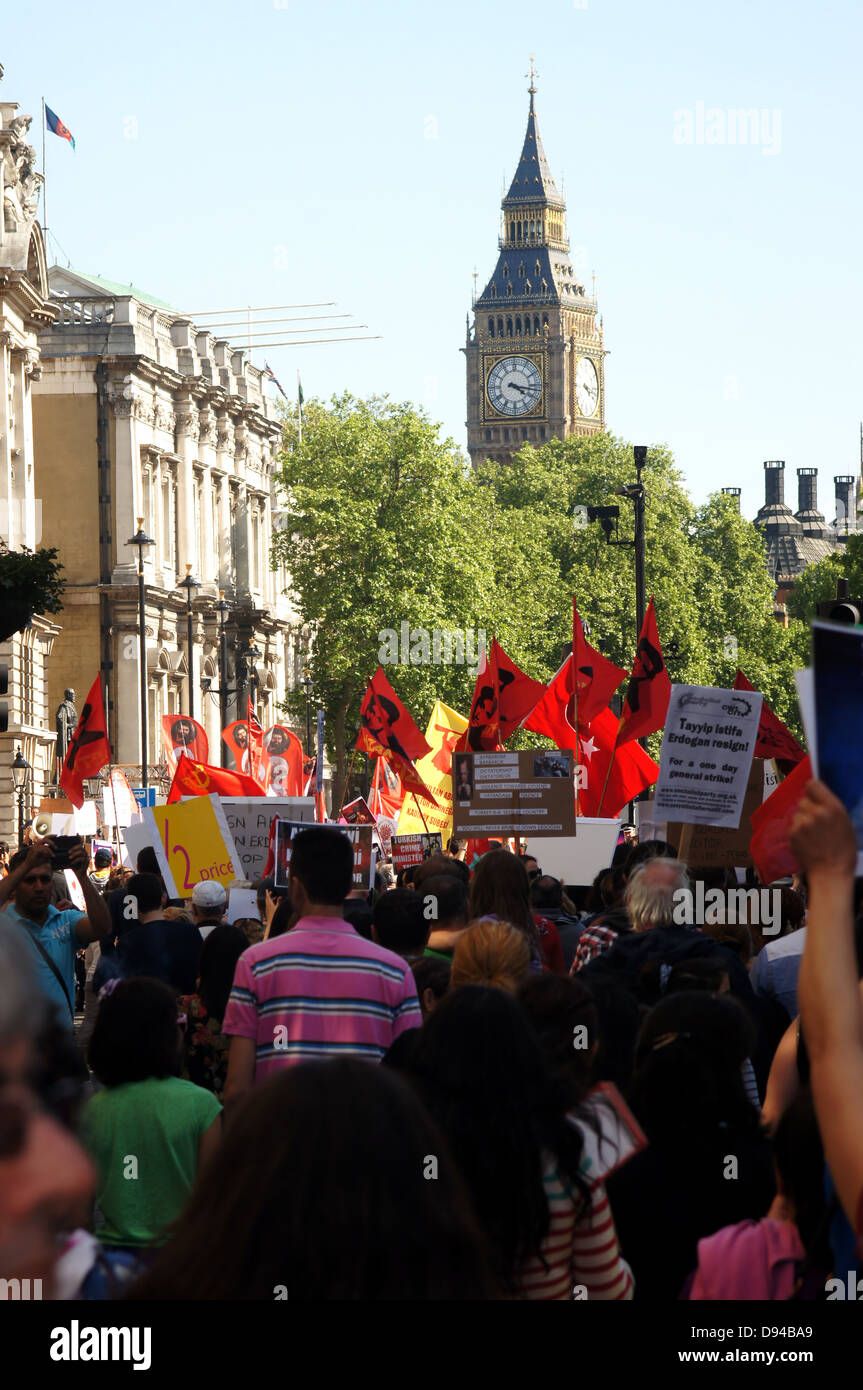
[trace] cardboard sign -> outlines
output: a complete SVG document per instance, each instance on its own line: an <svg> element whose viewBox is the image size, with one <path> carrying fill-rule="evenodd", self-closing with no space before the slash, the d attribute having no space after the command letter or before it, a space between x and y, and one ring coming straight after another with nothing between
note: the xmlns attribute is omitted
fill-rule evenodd
<svg viewBox="0 0 863 1390"><path fill-rule="evenodd" d="M400 834L391 836L393 870L397 873L410 866L420 864L433 853L440 853L442 849L442 837L439 832L425 834Z"/></svg>
<svg viewBox="0 0 863 1390"><path fill-rule="evenodd" d="M382 815L377 818L377 830L384 858L391 859L392 851L392 837L396 834L397 819L392 817Z"/></svg>
<svg viewBox="0 0 863 1390"><path fill-rule="evenodd" d="M527 837L526 852L535 857L543 874L562 880L566 884L575 886L591 884L598 872L611 864L621 823L619 818L597 818L580 816L577 821L577 832L576 836L555 838Z"/></svg>
<svg viewBox="0 0 863 1390"><path fill-rule="evenodd" d="M739 828L720 828L676 822L668 824L666 839L677 848L679 858L693 868L745 868L752 864L750 844L753 833L750 818L754 810L763 802L764 761L754 758L747 789Z"/></svg>
<svg viewBox="0 0 863 1390"><path fill-rule="evenodd" d="M512 836L555 837L574 836L576 832L572 751L565 750L537 750L513 752L459 753L453 754L453 832L456 837L502 839Z"/></svg>
<svg viewBox="0 0 863 1390"><path fill-rule="evenodd" d="M655 819L716 827L737 829L740 825L761 713L762 695L756 692L686 685L673 685L662 745L659 776L654 797Z"/></svg>
<svg viewBox="0 0 863 1390"><path fill-rule="evenodd" d="M218 796L212 794L145 810L144 819L150 830L169 898L188 899L198 882L213 881L221 883L226 889L233 879L245 877Z"/></svg>
<svg viewBox="0 0 863 1390"><path fill-rule="evenodd" d="M228 894L228 903L225 915L226 921L231 924L243 919L261 920L257 904L257 896L254 889L232 887Z"/></svg>
<svg viewBox="0 0 863 1390"><path fill-rule="evenodd" d="M312 822L314 818L314 797L288 797L284 798L260 797L238 798L220 797L229 830L243 869L240 876L252 882L263 876L268 854L269 839L272 822L277 816L293 822Z"/></svg>

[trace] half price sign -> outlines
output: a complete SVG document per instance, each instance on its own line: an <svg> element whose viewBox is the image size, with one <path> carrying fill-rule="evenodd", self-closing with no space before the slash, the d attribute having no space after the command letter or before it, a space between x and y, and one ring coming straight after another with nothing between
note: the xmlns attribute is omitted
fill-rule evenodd
<svg viewBox="0 0 863 1390"><path fill-rule="evenodd" d="M149 828L169 897L180 899L189 898L195 885L201 882L214 881L226 888L235 879L243 877L243 871L218 796L213 794L144 810L144 816Z"/></svg>

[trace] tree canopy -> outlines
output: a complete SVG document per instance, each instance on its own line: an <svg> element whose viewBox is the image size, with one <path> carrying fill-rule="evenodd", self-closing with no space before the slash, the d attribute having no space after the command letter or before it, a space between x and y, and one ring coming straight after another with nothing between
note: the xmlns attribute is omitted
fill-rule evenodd
<svg viewBox="0 0 863 1390"><path fill-rule="evenodd" d="M616 490L636 479L631 445L608 434L552 440L538 449L526 445L506 467L489 462L474 470L420 409L379 396L362 401L347 394L305 406L302 444L289 420L277 483L285 497L285 526L274 538L272 565L285 565L300 618L316 627L311 666L315 700L327 710L327 743L336 765L335 795L340 796L357 730L363 689L380 660L385 632L442 631L496 636L510 656L533 677L548 680L561 662L561 645L571 638L571 600L574 592L594 644L629 669L636 641L633 548L608 545L598 524L586 524L587 505L618 503L620 540L633 538L632 504ZM795 725L793 636L772 617L773 583L767 573L761 539L730 498L717 495L695 508L667 448L650 448L644 468L647 595L654 594L659 630L674 681L730 686L738 664L783 718ZM429 664L420 642L412 640L413 660L386 668L388 677L423 729L436 697L467 713L475 680L467 664ZM302 695L288 700L299 714Z"/></svg>

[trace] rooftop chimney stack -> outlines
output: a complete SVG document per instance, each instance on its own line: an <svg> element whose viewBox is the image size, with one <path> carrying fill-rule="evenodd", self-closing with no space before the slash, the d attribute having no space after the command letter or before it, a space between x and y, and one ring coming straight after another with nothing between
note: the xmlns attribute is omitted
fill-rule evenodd
<svg viewBox="0 0 863 1390"><path fill-rule="evenodd" d="M855 495L856 479L854 475L838 475L834 477L836 508L836 524L841 535L857 529L856 524L856 512Z"/></svg>
<svg viewBox="0 0 863 1390"><path fill-rule="evenodd" d="M738 513L741 508L741 488L737 487L724 487L721 489L722 495L733 497L736 501Z"/></svg>
<svg viewBox="0 0 863 1390"><path fill-rule="evenodd" d="M817 511L817 468L797 468L798 484L798 514Z"/></svg>
<svg viewBox="0 0 863 1390"><path fill-rule="evenodd" d="M784 472L785 464L783 460L764 461L765 479L765 506L777 505L784 506Z"/></svg>

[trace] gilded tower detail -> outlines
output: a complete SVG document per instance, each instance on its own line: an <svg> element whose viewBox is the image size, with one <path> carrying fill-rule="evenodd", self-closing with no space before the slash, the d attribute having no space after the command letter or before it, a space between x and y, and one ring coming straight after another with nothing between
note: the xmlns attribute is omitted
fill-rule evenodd
<svg viewBox="0 0 863 1390"><path fill-rule="evenodd" d="M555 185L541 142L535 107L535 86L531 76L529 113L523 148L512 183L502 202L502 221L497 266L481 294L473 301L474 321L468 324L466 345L468 449L474 466L487 458L505 463L525 442L537 446L549 438L594 433L605 428L605 393L603 332L596 301L579 281L571 263L564 198Z"/></svg>

